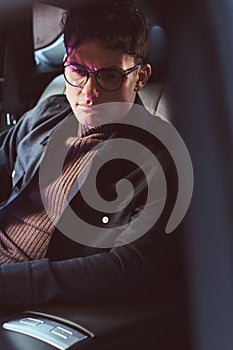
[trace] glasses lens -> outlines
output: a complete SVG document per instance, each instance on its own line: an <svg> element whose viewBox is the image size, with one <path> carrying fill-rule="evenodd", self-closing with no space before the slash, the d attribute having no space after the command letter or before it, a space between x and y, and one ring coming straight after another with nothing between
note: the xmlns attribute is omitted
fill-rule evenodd
<svg viewBox="0 0 233 350"><path fill-rule="evenodd" d="M117 71L118 70L106 69L102 69L98 72L97 76L98 82L100 86L104 89L108 91L112 91L116 90L120 88L122 84L122 74Z"/></svg>
<svg viewBox="0 0 233 350"><path fill-rule="evenodd" d="M72 85L76 87L79 87L85 85L86 81L87 81L88 73L84 67L75 65L69 65L65 67L65 76L67 81Z"/></svg>

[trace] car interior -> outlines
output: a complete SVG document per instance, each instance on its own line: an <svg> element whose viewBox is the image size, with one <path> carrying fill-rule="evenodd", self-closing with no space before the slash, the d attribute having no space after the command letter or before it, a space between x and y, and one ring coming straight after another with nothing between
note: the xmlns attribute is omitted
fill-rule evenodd
<svg viewBox="0 0 233 350"><path fill-rule="evenodd" d="M233 73L232 16L229 10L232 6L228 0L223 0L220 7L218 1L178 0L175 5L171 0L135 0L136 5L143 9L150 22L150 36L147 62L151 64L153 73L147 85L139 94L146 109L152 114L173 123L183 138L189 150L193 164L195 181L193 199L187 214L179 228L181 234L179 238L183 267L183 279L178 282L183 294L179 303L172 298L155 298L127 302L81 305L46 305L29 309L0 309L0 348L5 350L98 349L121 350L151 349L166 350L170 349L199 350L232 349L233 341L232 325L233 317L232 250L232 190L233 164L232 160L233 120L232 89ZM61 32L46 45L36 48L33 30L34 10L37 5L45 9L59 9L59 14L68 9L82 5L84 0L60 0L22 1L20 5L14 0L10 5L3 1L0 26L0 125L2 133L14 125L25 112L51 95L65 94L65 82L62 72L62 62L65 51ZM91 4L94 0L85 0Z"/></svg>

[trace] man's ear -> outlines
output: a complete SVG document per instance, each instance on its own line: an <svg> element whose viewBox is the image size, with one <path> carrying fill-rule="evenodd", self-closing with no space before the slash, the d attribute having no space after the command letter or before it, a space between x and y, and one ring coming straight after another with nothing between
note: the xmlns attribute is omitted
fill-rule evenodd
<svg viewBox="0 0 233 350"><path fill-rule="evenodd" d="M143 64L139 69L138 75L138 79L135 86L135 91L140 91L146 84L151 74L151 66L148 64Z"/></svg>

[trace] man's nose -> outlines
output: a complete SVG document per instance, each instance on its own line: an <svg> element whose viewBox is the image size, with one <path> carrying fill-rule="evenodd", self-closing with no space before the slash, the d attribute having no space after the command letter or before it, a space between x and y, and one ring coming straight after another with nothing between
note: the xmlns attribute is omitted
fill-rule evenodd
<svg viewBox="0 0 233 350"><path fill-rule="evenodd" d="M94 74L90 74L88 81L86 83L82 89L82 93L83 95L86 99L88 104L92 104L93 103L93 99L98 98L100 94L99 95L98 87L95 76Z"/></svg>

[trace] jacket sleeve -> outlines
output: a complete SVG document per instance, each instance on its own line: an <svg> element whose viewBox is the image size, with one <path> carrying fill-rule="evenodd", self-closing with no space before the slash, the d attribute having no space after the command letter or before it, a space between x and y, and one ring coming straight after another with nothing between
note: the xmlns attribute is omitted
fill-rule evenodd
<svg viewBox="0 0 233 350"><path fill-rule="evenodd" d="M144 294L148 291L148 286L146 286L140 263L134 256L134 252L127 251L123 255L123 259L113 252L107 253L103 253L85 257L61 261L51 262L47 259L6 265L1 265L1 276L0 305L9 307L16 306L33 306L53 302L83 303L87 302L104 301L117 301L128 299L130 292L132 298ZM137 271L137 273L130 274L130 272Z"/></svg>
<svg viewBox="0 0 233 350"><path fill-rule="evenodd" d="M126 301L145 297L155 295L166 298L166 296L173 297L178 292L175 290L179 285L180 271L178 271L180 257L177 245L179 238L177 235L172 237L165 237L162 245L150 249L151 242L146 243L147 246L144 252L139 249L135 249L135 246L125 246L119 247L109 252L82 257L59 261L51 261L44 259L34 261L11 264L4 264L0 266L0 307L31 307L49 303L82 303Z"/></svg>
<svg viewBox="0 0 233 350"><path fill-rule="evenodd" d="M21 139L27 134L28 130L27 126L24 122L24 117L22 117L18 123L7 131L2 132L0 135L0 203L4 202L9 196L11 192L12 182L12 170L13 170L17 153L17 146Z"/></svg>
<svg viewBox="0 0 233 350"><path fill-rule="evenodd" d="M7 131L0 133L0 203L4 202L9 196L11 192L12 182L11 178L15 163L17 155L17 148L19 144L30 131L35 128L46 120L49 120L68 107L68 103L64 95L58 96L52 96L38 104L32 109L24 114L19 120L16 125L12 127Z"/></svg>

